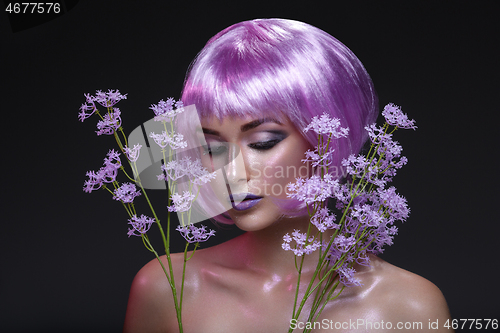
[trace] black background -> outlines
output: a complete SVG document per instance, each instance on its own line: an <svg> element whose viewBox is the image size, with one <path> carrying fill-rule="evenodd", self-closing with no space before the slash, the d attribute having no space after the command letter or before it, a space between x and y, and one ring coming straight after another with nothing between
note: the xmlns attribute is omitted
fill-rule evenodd
<svg viewBox="0 0 500 333"><path fill-rule="evenodd" d="M500 318L498 303L498 193L498 99L499 93L498 38L499 28L494 2L425 1L351 1L257 2L121 1L81 1L65 14L46 23L13 33L6 12L0 13L2 145L2 213L0 239L0 332L121 332L129 289L135 273L152 257L137 238L127 238L126 213L105 191L86 195L82 190L86 170L98 169L107 150L114 146L111 137L95 137L95 117L81 124L76 116L86 93L116 88L128 95L128 100L119 103L126 133L152 117L149 105L171 96L178 99L187 66L209 38L227 26L248 19L274 17L296 19L316 26L335 36L354 51L372 76L382 106L390 102L401 105L404 111L417 120L418 131L398 131L397 136L410 163L396 177L395 185L408 200L412 210L411 218L402 226L393 246L386 249L383 258L398 266L423 276L435 283L446 296L453 318ZM156 192L155 200L160 206L165 200L165 192Z"/></svg>

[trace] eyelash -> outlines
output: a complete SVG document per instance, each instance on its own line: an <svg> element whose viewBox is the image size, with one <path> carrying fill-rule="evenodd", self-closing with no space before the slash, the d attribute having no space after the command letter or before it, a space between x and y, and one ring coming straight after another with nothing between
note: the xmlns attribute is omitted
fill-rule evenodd
<svg viewBox="0 0 500 333"><path fill-rule="evenodd" d="M275 139L273 140L272 140L250 144L248 146L251 148L259 150L268 150L272 148L280 142L283 141L279 139Z"/></svg>
<svg viewBox="0 0 500 333"><path fill-rule="evenodd" d="M210 146L204 146L202 147L203 151L203 155L207 155L214 156L222 155L226 150L226 147L223 145L218 145L220 146L215 146L215 150L214 147L210 148ZM221 149L221 148L223 148L222 152ZM217 153L214 153L215 152Z"/></svg>

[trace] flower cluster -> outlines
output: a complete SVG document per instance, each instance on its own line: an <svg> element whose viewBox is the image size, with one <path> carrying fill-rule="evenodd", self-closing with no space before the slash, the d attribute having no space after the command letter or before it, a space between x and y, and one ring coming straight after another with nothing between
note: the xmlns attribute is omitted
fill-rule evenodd
<svg viewBox="0 0 500 333"><path fill-rule="evenodd" d="M141 182L137 180L137 186L131 182L120 183L117 179L118 169L121 169L127 178L134 181L122 166L118 151L110 150L104 160L104 166L97 171L88 171L83 190L88 193L103 188L113 194L113 199L121 202L129 217L128 222L128 236L139 236L148 250L154 253L157 259L161 263L160 256L154 247L147 234L152 224L156 222L162 235L163 244L170 271L163 270L175 296L180 294L180 300L174 300L180 331L182 331L180 303L182 305L183 287L177 295L169 248L170 242L171 212L183 213L189 211L197 195L192 192L192 184L201 185L215 178L215 173L209 173L201 164L200 160L192 161L188 158L176 159L176 154L167 157L167 145L173 150L186 147L187 143L182 134L166 131L167 127L173 128L175 116L184 111L183 103L170 98L150 107L155 113L154 121L163 121L165 130L160 134L151 133L150 137L161 147L164 161L175 158L161 167L163 174L157 177L164 180L167 175L171 188L175 188L180 178L187 177L190 182L189 190L182 193L173 193L169 200L167 223L165 231ZM97 126L97 134L113 135L120 150L125 154L134 173L138 177L139 173L137 163L142 145L136 143L131 148L123 130L120 110L114 106L121 100L127 98L127 94L123 95L117 90L111 90L104 92L98 90L95 95L84 94L86 101L80 108L79 118L82 122L95 113L100 117ZM180 215L184 226L178 226L177 229L186 242L182 275L182 285L186 269L186 263L191 257L187 258L188 243L196 243L205 241L215 234L214 230L207 231L205 226L197 227L189 224L192 217L189 213ZM134 199L141 194L145 197L154 218L143 215L138 217L134 203ZM106 108L106 113L102 117L96 105L96 103ZM113 191L104 184L112 183ZM193 253L197 250L198 244L196 244Z"/></svg>
<svg viewBox="0 0 500 333"><path fill-rule="evenodd" d="M303 132L307 132L312 129L314 131L318 134L326 134L330 135L335 138L347 137L349 130L348 128L344 128L340 127L340 119L336 118L330 118L328 114L324 113L323 115L318 118L317 116L314 116L308 126L304 128Z"/></svg>
<svg viewBox="0 0 500 333"><path fill-rule="evenodd" d="M79 118L82 122L95 113L98 113L101 119L97 124L98 131L96 131L97 135L113 135L121 126L121 119L120 115L121 113L119 109L114 107L113 106L121 100L127 98L127 94L123 95L117 90L110 90L106 93L98 90L95 96L88 94L84 94L86 102L81 105L80 109ZM101 117L96 106L96 102L102 106L106 107L107 111L103 118Z"/></svg>
<svg viewBox="0 0 500 333"><path fill-rule="evenodd" d="M97 109L94 102L95 101L95 97L89 94L84 94L85 98L86 98L86 102L81 105L80 109L79 118L82 122L89 117L94 114Z"/></svg>
<svg viewBox="0 0 500 333"><path fill-rule="evenodd" d="M314 167L318 167L325 168L329 166L332 162L331 160L333 156L332 156L335 150L331 148L327 150L326 144L324 145L318 145L317 148L311 151L310 149L305 152L306 158L301 160L304 163L310 163Z"/></svg>
<svg viewBox="0 0 500 333"><path fill-rule="evenodd" d="M298 230L294 230L291 237L288 233L283 236L283 240L282 247L284 250L291 251L297 256L301 256L305 254L310 254L318 249L321 245L319 241L314 239L316 238L313 235L308 238L306 233L302 233ZM291 247L290 244L292 240L296 243L295 247Z"/></svg>
<svg viewBox="0 0 500 333"><path fill-rule="evenodd" d="M188 191L184 191L183 196L178 193L173 193L171 196L171 200L172 198L173 205L169 206L168 209L169 212L183 212L188 211L191 207L192 203L196 196Z"/></svg>
<svg viewBox="0 0 500 333"><path fill-rule="evenodd" d="M387 123L393 126L396 126L403 129L411 129L415 130L417 128L415 125L415 120L409 120L407 115L403 113L400 107L390 103L384 107L382 114L386 120Z"/></svg>
<svg viewBox="0 0 500 333"><path fill-rule="evenodd" d="M108 152L107 156L104 160L104 166L100 168L97 172L93 171L89 171L85 174L90 178L84 182L84 192L90 193L95 190L99 189L105 183L111 183L115 181L117 175L117 171L121 166L121 162L119 157L119 153L112 149Z"/></svg>
<svg viewBox="0 0 500 333"><path fill-rule="evenodd" d="M123 99L127 99L127 94L123 95L117 90L109 90L105 93L98 89L95 96L88 94L84 94L87 103L83 103L80 109L79 117L82 122L93 114L97 109L95 103L96 102L105 107L110 108Z"/></svg>
<svg viewBox="0 0 500 333"><path fill-rule="evenodd" d="M297 178L295 183L289 183L287 186L287 196L290 198L306 202L304 203L310 204L314 202L322 202L333 196L339 186L339 181L334 179L330 174L327 174L322 177L318 175L314 175L307 179Z"/></svg>
<svg viewBox="0 0 500 333"><path fill-rule="evenodd" d="M359 285L359 281L353 278L351 269L347 269L354 261L363 265L369 265L369 259L366 253L382 253L385 245L392 245L394 236L398 230L394 223L398 221L404 222L408 217L410 212L405 198L396 193L395 187L375 187L373 191L356 192L354 184L343 184L333 196L337 201L337 208L347 210L344 220L340 222L341 226L332 223L325 207L318 211L323 215L319 218L316 217L318 213L311 218L311 223L317 227L321 233L328 229L318 222L319 220L328 225L333 225L332 229L339 229L343 230L334 237L328 252L327 260L333 265L337 263L343 263L338 267L345 267L337 270L341 281L348 285ZM367 180L364 184L375 183ZM361 186L362 182L356 185Z"/></svg>
<svg viewBox="0 0 500 333"><path fill-rule="evenodd" d="M189 226L184 226L178 225L176 230L180 232L187 242L192 243L203 242L207 240L212 236L215 235L215 231L211 230L207 232L206 226L201 225L201 227L197 227L192 224L188 225Z"/></svg>
<svg viewBox="0 0 500 333"><path fill-rule="evenodd" d="M141 236L145 234L150 228L151 226L155 221L153 218L143 215L142 214L140 218L135 215L133 215L131 219L128 220L130 225L133 227L127 231L129 232L127 233L129 237L133 235L136 236Z"/></svg>
<svg viewBox="0 0 500 333"><path fill-rule="evenodd" d="M133 148L126 147L125 145L124 150L124 151L126 155L130 162L135 162L138 160L140 152L140 150L142 147L143 146L139 144L135 144Z"/></svg>
<svg viewBox="0 0 500 333"><path fill-rule="evenodd" d="M135 198L141 194L135 184L129 183L119 184L117 180L118 169L123 168L120 160L119 153L111 149L104 160L104 166L97 171L89 171L85 174L89 177L84 183L84 191L88 193L99 189L106 183L114 183L113 199L128 204L126 208L132 218L129 222L133 228L129 230L129 235L141 235L146 233L153 220L143 215L139 218L134 214L133 202ZM96 104L106 107L108 111L97 124L97 134L114 134L121 126L121 111L114 106L121 100L127 98L127 94L122 94L117 90L109 90L105 92L98 90L95 95L84 94L86 101L80 108L79 119L83 121L98 111ZM202 185L215 178L215 172L209 173L201 164L200 160L191 161L189 157L174 160L162 165L161 169L165 173L157 177L165 181L165 174L171 182L175 182L186 175L189 181L197 185ZM168 97L166 101L162 100L157 104L153 104L150 108L155 114L155 121L173 122L175 116L184 111L183 103ZM182 134L164 131L160 134L151 133L150 137L164 150L168 145L172 149L186 148L187 144ZM187 190L182 194L174 192L171 196L172 204L167 207L169 212L185 212L191 209L192 203L196 196ZM117 142L131 164L137 162L142 145L136 144L132 147L122 145L117 137ZM183 231L183 237L202 241L216 232L212 231L204 236L204 229L197 229L190 227Z"/></svg>
<svg viewBox="0 0 500 333"><path fill-rule="evenodd" d="M216 172L209 173L207 169L203 167L199 159L192 161L190 157L187 156L177 160L173 160L162 165L162 170L165 174L158 175L158 180L165 180L165 175L172 181L178 180L185 176L188 177L189 181L197 185L201 185L206 183L210 181L216 177Z"/></svg>
<svg viewBox="0 0 500 333"><path fill-rule="evenodd" d="M123 95L118 91L120 90L113 90L109 89L107 93L105 93L99 90L96 93L94 100L104 107L109 107L113 106L121 100L123 99L127 99L127 94Z"/></svg>
<svg viewBox="0 0 500 333"><path fill-rule="evenodd" d="M168 145L172 149L176 149L183 148L187 147L187 143L183 140L183 135L178 133L174 133L170 134L164 131L160 134L150 133L150 137L153 138L156 143L157 144L163 149L165 149Z"/></svg>
<svg viewBox="0 0 500 333"><path fill-rule="evenodd" d="M118 128L120 128L121 124L120 110L117 108L112 108L114 109L110 112L106 113L103 118L103 120L98 121L97 126L97 127L99 131L95 132L99 135L105 134L108 135L113 135Z"/></svg>
<svg viewBox="0 0 500 333"><path fill-rule="evenodd" d="M339 275L340 282L346 286L361 286L362 284L359 279L358 280L355 276L356 270L348 265L349 264L345 264L343 265L336 270Z"/></svg>
<svg viewBox="0 0 500 333"><path fill-rule="evenodd" d="M398 142L392 140L392 134L386 134L388 126L378 127L374 124L372 125L365 127L369 135L375 154L369 157L360 155L356 156L352 155L342 161L342 165L346 168L347 173L356 179L364 178L365 181L372 183L377 186L382 187L392 180L395 175L397 170L407 163L407 157L401 156L402 148Z"/></svg>
<svg viewBox="0 0 500 333"><path fill-rule="evenodd" d="M328 208L323 207L323 208L318 209L316 213L311 217L310 221L320 232L324 232L329 229L339 229L339 225L335 223L336 218L335 214L331 214L331 213Z"/></svg>
<svg viewBox="0 0 500 333"><path fill-rule="evenodd" d="M150 108L155 114L154 120L157 121L169 122L178 114L184 112L183 105L183 101L176 101L172 98L168 98L166 102L162 100L157 104L153 104ZM173 108L175 104L175 109Z"/></svg>
<svg viewBox="0 0 500 333"><path fill-rule="evenodd" d="M321 245L324 254L323 258L338 275L340 282L347 286L360 285L360 281L355 276L354 263L369 265L368 253L382 253L384 245L391 245L398 230L394 224L398 221L404 222L409 215L409 209L405 198L399 195L394 187L385 187L391 181L397 170L407 163L407 159L401 155L402 146L392 138L392 132L398 128L416 128L414 120L409 120L399 107L390 104L384 108L383 114L386 118L386 124L380 128L374 124L366 127L372 145L367 155L351 155L341 162L347 174L346 181L341 184L329 174L315 175L307 179L297 178L295 183L287 184L288 197L305 202L308 206L310 221L318 234L330 230L332 237ZM313 166L326 167L332 163L332 150L328 150L321 136L325 134L329 135L328 140L345 136L349 132L341 127L339 119L330 119L326 114L319 118L315 117L305 131L312 129L318 134L319 143L314 151L308 150L304 162L311 162ZM306 240L307 234L295 230L292 236L285 234L282 249L293 251L298 257L310 253L319 246L316 236L312 235ZM335 200L337 209L343 211L341 220L336 222L336 216L325 207L328 198ZM294 239L297 245L294 249L290 243ZM396 127L389 133L389 125Z"/></svg>
<svg viewBox="0 0 500 333"><path fill-rule="evenodd" d="M137 188L134 184L130 183L123 183L119 188L115 189L113 199L118 201L122 201L124 203L132 203L135 197L141 195Z"/></svg>

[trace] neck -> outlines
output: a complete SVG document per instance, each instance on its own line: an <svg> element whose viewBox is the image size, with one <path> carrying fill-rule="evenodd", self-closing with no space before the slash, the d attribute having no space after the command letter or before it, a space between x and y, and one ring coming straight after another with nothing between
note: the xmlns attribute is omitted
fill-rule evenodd
<svg viewBox="0 0 500 333"><path fill-rule="evenodd" d="M296 229L305 234L310 223L308 216L292 218L284 218L278 221L268 228L256 231L250 231L241 236L238 243L238 251L241 251L239 257L244 258L241 264L252 270L259 271L275 275L284 276L292 273L296 274L295 260L293 251L286 251L282 248L283 240L283 236L288 233L290 236ZM317 251L309 255L305 255L302 267L302 272L306 274L315 270L319 253ZM312 225L311 227L311 235L317 231ZM299 265L303 257L297 257L297 262ZM292 242L291 246L294 247L296 243Z"/></svg>

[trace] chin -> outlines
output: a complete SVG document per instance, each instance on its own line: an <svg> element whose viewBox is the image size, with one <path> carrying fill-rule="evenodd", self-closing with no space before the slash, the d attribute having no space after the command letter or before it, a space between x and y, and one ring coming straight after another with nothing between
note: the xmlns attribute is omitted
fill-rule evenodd
<svg viewBox="0 0 500 333"><path fill-rule="evenodd" d="M281 216L278 209L274 204L267 202L262 202L256 206L244 211L238 211L231 209L228 213L235 224L238 228L244 231L258 231L266 228L274 224Z"/></svg>
<svg viewBox="0 0 500 333"><path fill-rule="evenodd" d="M235 225L240 229L244 231L256 231L261 230L270 225L257 216L260 214L251 214L242 216L241 214L230 214L231 217Z"/></svg>

